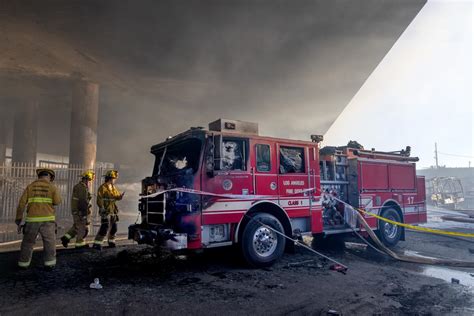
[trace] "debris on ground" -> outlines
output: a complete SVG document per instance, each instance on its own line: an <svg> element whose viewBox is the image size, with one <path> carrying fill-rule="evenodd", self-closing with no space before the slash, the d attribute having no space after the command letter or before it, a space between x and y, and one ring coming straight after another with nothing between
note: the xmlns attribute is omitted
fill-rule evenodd
<svg viewBox="0 0 474 316"><path fill-rule="evenodd" d="M345 246L346 248L355 250L364 251L367 249L367 245L365 244L350 242L345 242Z"/></svg>
<svg viewBox="0 0 474 316"><path fill-rule="evenodd" d="M92 289L102 289L103 287L100 283L99 278L95 278L93 282L94 283L91 283L89 287Z"/></svg>
<svg viewBox="0 0 474 316"><path fill-rule="evenodd" d="M337 264L334 264L330 266L330 270L331 270L345 274L346 274L347 270L347 268L341 265Z"/></svg>
<svg viewBox="0 0 474 316"><path fill-rule="evenodd" d="M75 314L121 313L128 314L172 314L177 311L183 314L225 314L235 310L242 314L327 315L330 309L333 315L461 314L469 314L474 303L472 294L460 277L461 285L451 284L451 273L445 281L424 275L419 265L390 260L366 247L367 251L325 246L318 242L317 250L351 266L352 273L343 275L329 271L332 262L318 258L308 251L298 247L293 254L285 254L279 263L267 269L248 269L232 249L211 249L201 254L180 257L159 249L137 245L120 246L100 252L87 251L80 253L68 249L58 251L58 263L54 273L44 273L41 268L42 258L40 253L35 252L31 269L20 273L16 271L17 253L0 253L0 284L3 291L9 295L0 297L0 314L27 314L33 303L37 314L47 313L51 307L51 297L55 297L55 308ZM401 243L399 250L421 251L466 259L471 255L464 250L469 246L467 241L460 240L446 241L445 237L407 232L409 242ZM105 287L101 295L92 295L90 285L93 278L100 278L99 283Z"/></svg>

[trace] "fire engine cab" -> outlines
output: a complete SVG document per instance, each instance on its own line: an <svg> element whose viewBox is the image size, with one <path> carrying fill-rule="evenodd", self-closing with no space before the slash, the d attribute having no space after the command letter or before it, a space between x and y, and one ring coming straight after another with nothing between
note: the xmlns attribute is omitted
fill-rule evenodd
<svg viewBox="0 0 474 316"><path fill-rule="evenodd" d="M321 147L322 136L312 134L311 141L304 141L258 136L258 124L233 120L220 119L209 124L209 129L193 128L152 147L151 152L155 157L152 175L143 180L139 208L141 223L129 226L129 238L143 244L165 246L175 250L180 249L196 250L237 244L248 264L259 267L271 265L292 245L283 235L295 238L305 235L319 236L349 233L354 229L361 230L357 223L351 227L347 223L346 206L341 201L395 221L414 224L426 222L426 216L424 178L416 175L415 163L418 159L410 156L410 147L397 152L383 152L365 149L355 141L341 147ZM367 221L386 245L393 246L405 238L403 228L379 220L365 214Z"/></svg>

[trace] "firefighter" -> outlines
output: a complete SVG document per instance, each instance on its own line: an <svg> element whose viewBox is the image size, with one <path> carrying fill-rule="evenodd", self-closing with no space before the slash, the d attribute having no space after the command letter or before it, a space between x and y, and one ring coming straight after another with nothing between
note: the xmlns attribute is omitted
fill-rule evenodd
<svg viewBox="0 0 474 316"><path fill-rule="evenodd" d="M102 249L103 241L107 235L108 245L112 248L116 246L115 241L115 237L117 230L117 223L119 219L118 214L118 209L115 202L123 199L124 193L120 193L115 186L115 182L118 177L118 171L114 170L111 170L106 173L104 183L99 188L97 194L97 204L99 208L99 214L101 218L101 225L94 242L94 248L100 250Z"/></svg>
<svg viewBox="0 0 474 316"><path fill-rule="evenodd" d="M91 216L91 209L92 205L90 203L92 196L90 192L90 185L95 178L95 172L88 170L81 175L81 181L74 186L71 201L71 207L73 218L73 225L63 237L61 237L61 241L64 247L67 248L69 243L72 238L76 237L75 249L83 249L88 246L85 240L89 232L89 228Z"/></svg>
<svg viewBox="0 0 474 316"><path fill-rule="evenodd" d="M42 168L36 170L38 179L27 186L20 199L17 210L15 223L19 226L19 230L23 227L23 237L18 264L20 268L25 269L30 266L33 249L38 234L42 235L43 247L44 265L46 269L51 270L56 266L56 249L55 249L56 235L55 210L53 206L61 204L61 199L59 191L52 183L55 178L55 173L52 169ZM24 226L21 225L25 208L26 208L26 216Z"/></svg>

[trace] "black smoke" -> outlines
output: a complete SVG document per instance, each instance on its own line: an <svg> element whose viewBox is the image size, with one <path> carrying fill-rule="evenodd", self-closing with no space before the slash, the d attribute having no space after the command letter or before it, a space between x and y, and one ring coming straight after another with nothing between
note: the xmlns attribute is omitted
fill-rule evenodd
<svg viewBox="0 0 474 316"><path fill-rule="evenodd" d="M307 139L311 133L324 133L329 127L421 8L425 1L382 1L378 0L312 1L223 1L219 0L199 1L111 1L91 1L30 0L3 3L0 12L0 66L0 86L7 86L12 76L21 83L11 92L32 89L41 96L39 147L49 153L67 155L69 146L70 102L68 76L79 77L100 83L100 114L98 136L98 160L114 162L130 168L137 179L150 172L152 165L148 147L191 126L202 126L219 117L246 120L260 123L260 131L267 135ZM65 75L65 84L57 85L50 77ZM43 83L29 80L30 75L45 78ZM2 95L9 92L0 88Z"/></svg>

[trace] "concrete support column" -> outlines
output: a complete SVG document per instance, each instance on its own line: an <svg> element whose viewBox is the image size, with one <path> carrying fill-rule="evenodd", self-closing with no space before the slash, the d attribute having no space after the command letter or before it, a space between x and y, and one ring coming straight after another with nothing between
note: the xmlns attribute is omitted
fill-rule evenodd
<svg viewBox="0 0 474 316"><path fill-rule="evenodd" d="M98 84L82 81L78 81L73 85L72 98L71 127L70 136L70 150L69 163L83 165L87 168L93 168L96 162L97 142L98 109L99 95L99 88Z"/></svg>
<svg viewBox="0 0 474 316"><path fill-rule="evenodd" d="M36 164L37 150L37 140L38 118L38 100L28 100L17 106L14 116L14 128L12 152L12 162L31 163Z"/></svg>
<svg viewBox="0 0 474 316"><path fill-rule="evenodd" d="M4 108L0 108L0 166L4 164L6 159L7 136L8 135L7 126L7 112Z"/></svg>

